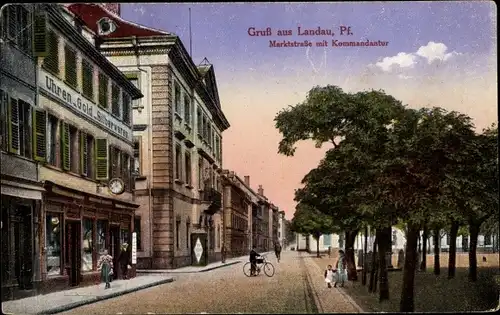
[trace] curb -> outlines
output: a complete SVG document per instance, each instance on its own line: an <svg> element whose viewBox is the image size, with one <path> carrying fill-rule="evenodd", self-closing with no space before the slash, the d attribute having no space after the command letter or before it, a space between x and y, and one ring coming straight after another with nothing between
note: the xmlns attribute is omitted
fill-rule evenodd
<svg viewBox="0 0 500 315"><path fill-rule="evenodd" d="M86 300L72 303L57 307L44 311L37 313L38 314L54 314L59 313L73 309L79 307L86 305L91 304L116 297L148 288L172 282L175 280L173 278L169 278L165 279L151 283L145 284L134 288L123 290L124 291L115 292L102 296L95 297L91 299Z"/></svg>
<svg viewBox="0 0 500 315"><path fill-rule="evenodd" d="M226 263L226 264L213 267L198 271L197 271L198 273L203 272L205 272L221 268L233 265L240 263L242 262L240 261L233 261L235 262Z"/></svg>
<svg viewBox="0 0 500 315"><path fill-rule="evenodd" d="M212 270L221 268L236 264L242 262L240 261L235 261L228 263L223 264L225 265L220 265L212 267L205 269L193 271L176 271L176 269L167 269L163 272L153 271L147 270L143 270L137 273L140 275L144 275L148 274L149 275L154 274L158 275L159 274L168 274L172 275L179 274L187 274L200 273L210 271Z"/></svg>

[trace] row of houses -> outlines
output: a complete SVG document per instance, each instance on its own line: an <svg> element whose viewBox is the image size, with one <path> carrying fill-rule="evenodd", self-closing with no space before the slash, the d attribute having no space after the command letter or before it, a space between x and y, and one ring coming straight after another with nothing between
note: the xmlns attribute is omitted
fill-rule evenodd
<svg viewBox="0 0 500 315"><path fill-rule="evenodd" d="M330 247L333 250L345 249L345 239L343 234L331 234L321 235L317 242L312 236L296 234L296 242L297 250L310 251L316 251L318 247L321 252L327 252ZM493 252L498 251L499 241L497 235L478 235L478 252ZM391 236L392 248L394 254L400 250L405 250L406 242L405 233L398 228L393 227ZM470 238L466 236L458 236L456 242L457 252L467 252L470 246ZM442 233L439 243L439 248L441 252L448 252L450 245L450 237L447 233ZM359 232L354 242L354 249L356 253L364 248L364 235ZM367 243L368 251L372 251L375 238L371 233L368 233ZM427 247L429 253L434 253L434 243L431 237L429 237ZM420 248L423 247L419 240ZM420 237L423 238L422 231Z"/></svg>
<svg viewBox="0 0 500 315"><path fill-rule="evenodd" d="M20 4L3 7L1 12L0 65L0 103L2 286L2 300L41 293L94 282L99 276L97 261L105 248L116 259L121 255L128 255L132 264L131 277L140 269L168 269L191 265L201 265L220 260L223 251L229 257L244 254L254 245L265 251L284 234L280 227L284 214L265 197L261 186L256 193L250 187L249 180L242 180L232 172L222 169L222 135L230 126L221 108L213 65L206 60L197 66L176 34L141 26L122 19L119 14L119 4ZM127 252L120 251L123 243L129 244Z"/></svg>

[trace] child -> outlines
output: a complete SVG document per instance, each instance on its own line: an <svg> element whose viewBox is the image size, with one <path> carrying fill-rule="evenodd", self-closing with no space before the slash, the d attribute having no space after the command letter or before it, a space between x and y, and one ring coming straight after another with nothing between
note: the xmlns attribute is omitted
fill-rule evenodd
<svg viewBox="0 0 500 315"><path fill-rule="evenodd" d="M325 279L325 281L327 284L328 288L331 288L331 282L333 281L334 277L334 270L332 269L332 265L328 265L326 270L325 271L324 275Z"/></svg>

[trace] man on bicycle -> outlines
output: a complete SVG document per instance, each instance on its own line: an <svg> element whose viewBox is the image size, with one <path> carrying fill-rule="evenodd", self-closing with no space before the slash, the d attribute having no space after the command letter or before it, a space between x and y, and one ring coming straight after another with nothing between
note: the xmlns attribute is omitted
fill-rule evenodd
<svg viewBox="0 0 500 315"><path fill-rule="evenodd" d="M255 275L256 269L257 257L261 257L261 255L256 252L256 246L254 245L253 244L252 249L250 252L250 257L249 257L251 265L251 276L254 275Z"/></svg>
<svg viewBox="0 0 500 315"><path fill-rule="evenodd" d="M276 248L274 248L278 263L280 260L280 256L282 248L280 243L279 242L275 242L275 246L274 247Z"/></svg>

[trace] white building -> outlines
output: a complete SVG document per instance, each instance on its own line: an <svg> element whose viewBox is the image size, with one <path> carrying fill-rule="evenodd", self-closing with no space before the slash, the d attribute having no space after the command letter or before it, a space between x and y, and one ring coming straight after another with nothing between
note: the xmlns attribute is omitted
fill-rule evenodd
<svg viewBox="0 0 500 315"><path fill-rule="evenodd" d="M285 231L285 212L283 211L279 211L278 230L278 240L280 244L284 247L286 245L285 242L286 238Z"/></svg>

